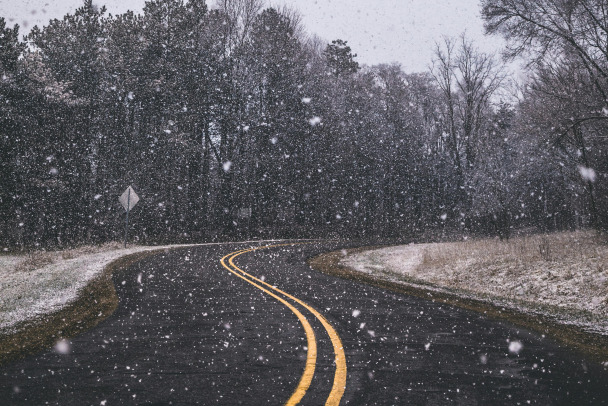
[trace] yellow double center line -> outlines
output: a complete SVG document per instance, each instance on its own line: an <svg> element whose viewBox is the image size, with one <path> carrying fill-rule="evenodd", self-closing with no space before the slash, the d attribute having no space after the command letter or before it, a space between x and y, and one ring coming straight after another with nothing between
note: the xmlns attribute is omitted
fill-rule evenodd
<svg viewBox="0 0 608 406"><path fill-rule="evenodd" d="M316 368L317 350L317 344L314 331L305 316L292 304L284 298L290 299L303 307L316 317L324 327L332 343L335 356L335 374L331 391L326 401L326 406L338 406L345 390L346 380L346 361L342 343L337 333L331 324L315 309L306 303L242 270L234 264L234 260L237 256L260 249L291 245L295 244L284 244L239 250L229 254L223 257L220 262L230 272L274 298L286 306L297 316L305 331L307 339L307 358L304 371L297 387L285 405L297 405L303 398L310 386Z"/></svg>

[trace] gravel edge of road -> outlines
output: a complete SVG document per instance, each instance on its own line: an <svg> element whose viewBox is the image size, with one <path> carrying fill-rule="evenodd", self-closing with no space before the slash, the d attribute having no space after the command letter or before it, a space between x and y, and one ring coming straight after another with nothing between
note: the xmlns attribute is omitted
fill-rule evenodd
<svg viewBox="0 0 608 406"><path fill-rule="evenodd" d="M383 247L372 246L329 252L308 259L308 263L311 268L325 274L355 281L395 292L450 305L481 313L492 319L503 320L545 335L553 339L559 343L578 352L590 361L604 365L608 362L608 336L586 332L576 326L561 324L541 315L527 313L486 301L466 297L456 294L436 290L430 285L428 289L423 286L389 280L381 277L360 272L340 264L340 260L346 255Z"/></svg>
<svg viewBox="0 0 608 406"><path fill-rule="evenodd" d="M68 339L93 327L111 315L116 309L118 305L118 299L112 279L113 274L125 270L137 262L149 256L157 254L166 248L138 252L118 258L107 265L102 273L98 276L81 291L77 299L58 311L17 325L16 332L0 336L0 366L52 347L59 339Z"/></svg>

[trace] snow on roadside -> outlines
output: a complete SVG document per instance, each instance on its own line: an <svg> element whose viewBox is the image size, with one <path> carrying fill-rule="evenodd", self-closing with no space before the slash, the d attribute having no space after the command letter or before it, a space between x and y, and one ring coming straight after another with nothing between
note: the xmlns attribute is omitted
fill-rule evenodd
<svg viewBox="0 0 608 406"><path fill-rule="evenodd" d="M347 256L341 260L341 264L362 273L372 274L386 270L405 275L413 273L417 267L421 264L423 256L423 249L430 244L410 244L410 245L390 247L362 252Z"/></svg>
<svg viewBox="0 0 608 406"><path fill-rule="evenodd" d="M14 270L17 266L25 261L27 257L7 257L7 261L0 260L0 334L10 333L19 322L30 320L45 314L53 313L77 298L79 291L100 274L109 263L123 256L139 252L157 249L157 247L133 247L128 248L88 254L71 259L57 261L36 269L25 271Z"/></svg>
<svg viewBox="0 0 608 406"><path fill-rule="evenodd" d="M95 248L86 247L65 252L53 252L39 253L42 265L38 266L28 264L28 256L20 256L0 255L0 334L9 334L15 331L18 324L27 321L31 321L44 315L54 313L77 299L80 291L97 277L102 274L106 266L115 260L124 256L145 251L213 245L220 245L224 243L207 243L203 244L190 244L159 246L134 246L125 249L110 245ZM266 243L281 242L285 240L265 240L261 241L244 241L239 243Z"/></svg>
<svg viewBox="0 0 608 406"><path fill-rule="evenodd" d="M608 272L596 264L598 255L587 257L581 255L553 261L523 261L518 258L489 252L471 250L475 255L469 256L463 243L435 243L431 244L412 244L365 251L345 256L339 264L386 280L426 289L460 295L527 312L547 316L560 323L577 325L588 331L608 335ZM446 256L453 252L453 257L429 264L424 261L442 251Z"/></svg>
<svg viewBox="0 0 608 406"><path fill-rule="evenodd" d="M13 269L15 268L27 258L23 256L16 256L0 255L0 274L5 270Z"/></svg>

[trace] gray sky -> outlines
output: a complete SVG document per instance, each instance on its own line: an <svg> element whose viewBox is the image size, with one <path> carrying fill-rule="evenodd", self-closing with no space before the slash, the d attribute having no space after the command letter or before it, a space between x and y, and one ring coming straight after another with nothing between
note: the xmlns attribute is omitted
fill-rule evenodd
<svg viewBox="0 0 608 406"><path fill-rule="evenodd" d="M358 61L367 65L389 62L399 62L406 72L417 72L426 70L431 61L434 43L441 40L443 35L456 36L465 31L469 38L473 39L481 50L488 52L498 52L503 45L503 41L496 37L484 37L483 32L483 24L479 15L479 0L375 0L371 2L367 0L270 0L271 4L281 5L286 4L298 9L302 15L304 24L309 33L314 33L328 41L339 38L347 41L358 57ZM12 24L19 23L22 34L30 30L34 25L45 26L51 18L60 18L68 12L72 12L82 4L82 0L0 0L0 16L4 17ZM129 9L140 12L145 2L144 0L95 0L99 4L105 4L110 13L119 14Z"/></svg>

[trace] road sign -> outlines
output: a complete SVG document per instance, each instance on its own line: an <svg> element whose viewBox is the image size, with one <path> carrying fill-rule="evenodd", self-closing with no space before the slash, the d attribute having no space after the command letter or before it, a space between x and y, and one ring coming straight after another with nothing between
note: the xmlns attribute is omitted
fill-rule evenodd
<svg viewBox="0 0 608 406"><path fill-rule="evenodd" d="M139 197L130 185L119 198L119 201L126 210L125 232L124 241L124 246L126 249L127 241L128 230L129 216L129 211L136 205L139 200Z"/></svg>
<svg viewBox="0 0 608 406"><path fill-rule="evenodd" d="M129 186L120 197L119 200L122 205L126 211L130 210L138 203L139 199L138 195L135 192L131 186Z"/></svg>

